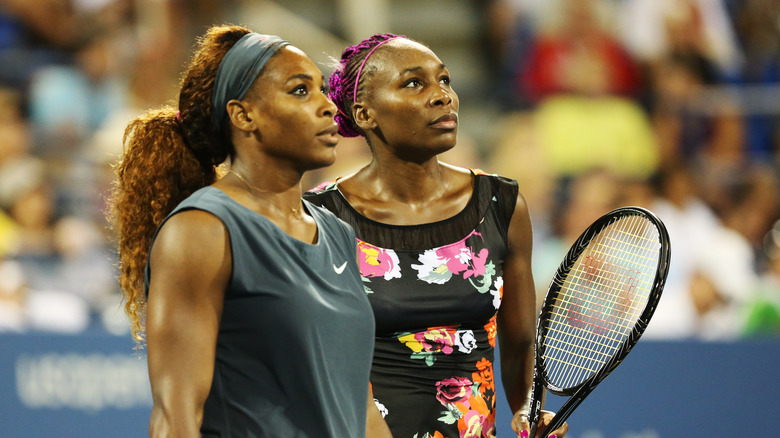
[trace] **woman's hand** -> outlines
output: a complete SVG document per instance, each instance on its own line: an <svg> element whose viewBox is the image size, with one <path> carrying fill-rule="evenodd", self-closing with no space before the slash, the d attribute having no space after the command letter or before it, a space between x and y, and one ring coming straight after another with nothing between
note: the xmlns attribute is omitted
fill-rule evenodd
<svg viewBox="0 0 780 438"><path fill-rule="evenodd" d="M528 411L518 411L514 416L512 420L511 426L514 432L517 433L518 438L529 438L530 425L528 419ZM541 434L549 423L551 422L555 414L554 412L542 410L537 427L537 433L535 438L548 438L541 435ZM565 421L559 428L551 432L548 437L562 438L567 433L569 429L568 425Z"/></svg>

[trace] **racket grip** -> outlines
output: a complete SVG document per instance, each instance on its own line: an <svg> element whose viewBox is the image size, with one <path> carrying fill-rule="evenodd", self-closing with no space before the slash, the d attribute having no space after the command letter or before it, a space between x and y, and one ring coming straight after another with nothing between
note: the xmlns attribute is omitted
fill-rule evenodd
<svg viewBox="0 0 780 438"><path fill-rule="evenodd" d="M535 437L537 429L537 425L536 422L531 422L530 425L530 430L529 437ZM529 416L529 420L530 422L530 418Z"/></svg>
<svg viewBox="0 0 780 438"><path fill-rule="evenodd" d="M534 438L536 435L538 423L541 415L543 394L544 389L542 383L536 381L539 380L535 378L532 387L529 409L528 419L529 423L529 437Z"/></svg>

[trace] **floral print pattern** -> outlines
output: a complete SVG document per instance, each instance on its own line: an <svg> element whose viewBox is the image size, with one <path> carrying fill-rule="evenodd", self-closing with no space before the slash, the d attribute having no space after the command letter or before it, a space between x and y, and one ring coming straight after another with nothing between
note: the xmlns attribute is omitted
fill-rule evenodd
<svg viewBox="0 0 780 438"><path fill-rule="evenodd" d="M499 309L503 296L503 277L498 277L494 283L492 289L491 287L490 292L493 297L493 305L497 311Z"/></svg>
<svg viewBox="0 0 780 438"><path fill-rule="evenodd" d="M427 250L419 256L419 264L412 264L411 267L418 271L417 278L430 284L443 284L447 282L454 276L459 276L470 281L480 294L488 291L492 284L492 279L496 272L494 263L488 259L490 251L486 248L476 250L465 243L472 236L482 237L476 230L463 239L453 244Z"/></svg>
<svg viewBox="0 0 780 438"><path fill-rule="evenodd" d="M488 342L491 347L495 348L496 344L497 328L497 317L493 316L484 327L488 338Z"/></svg>
<svg viewBox="0 0 780 438"><path fill-rule="evenodd" d="M395 251L378 247L362 241L357 240L358 250L358 263L366 293L370 294L374 292L367 283L371 283L371 278L380 277L387 281L401 277L399 258Z"/></svg>
<svg viewBox="0 0 780 438"><path fill-rule="evenodd" d="M395 251L378 247L362 241L358 240L359 266L362 276L370 278L375 277L382 277L387 281L401 277L399 259Z"/></svg>
<svg viewBox="0 0 780 438"><path fill-rule="evenodd" d="M423 332L413 333L403 333L398 336L398 340L412 350L411 358L416 359L423 359L428 366L432 366L435 361L435 354L441 354L450 355L454 350L455 340L454 331L446 328L434 328Z"/></svg>
<svg viewBox="0 0 780 438"><path fill-rule="evenodd" d="M488 248L478 246L482 241L482 235L475 230L463 239L451 244L423 251L417 255L417 263L406 264L416 273L416 279L430 285L446 285L457 279L470 285L473 291L488 298L494 313L477 335L474 329L457 326L428 327L426 330L399 332L394 335L398 342L406 347L410 359L422 361L426 367L434 368L438 359L458 355L469 356L482 348L487 348L491 353L496 344L496 313L503 297L503 278L496 270ZM495 438L495 387L491 354L490 359L480 356L470 366L470 374L450 376L435 382L435 398L442 408L436 420L443 425L437 430L416 433L410 438ZM360 269L365 281L380 277L387 281L403 278L403 273L396 252L358 241L360 256ZM443 430L451 432L454 428L459 435L444 435ZM383 414L393 414L383 404Z"/></svg>
<svg viewBox="0 0 780 438"><path fill-rule="evenodd" d="M386 226L367 220L348 207L338 191L337 180L324 183L315 190L326 190L316 195L356 229L359 268L376 317L377 335L371 377L374 401L396 438L495 438L495 383L493 363L497 331L496 315L503 299L503 265L507 252L505 240L514 200L517 196L517 185L474 170L476 177L473 201L466 209L470 214L460 215L435 226ZM430 240L416 237L424 233L442 236L460 235L455 242L445 237L434 237L430 241L449 243L433 245L416 243ZM456 234L450 232L450 224L459 230ZM405 242L395 247L392 242Z"/></svg>
<svg viewBox="0 0 780 438"><path fill-rule="evenodd" d="M492 363L484 358L477 363L478 370L472 374L472 380L462 377L453 377L437 382L437 400L445 407L439 420L447 424L457 423L460 438L495 438L495 417L493 413L494 401L494 387L492 373Z"/></svg>

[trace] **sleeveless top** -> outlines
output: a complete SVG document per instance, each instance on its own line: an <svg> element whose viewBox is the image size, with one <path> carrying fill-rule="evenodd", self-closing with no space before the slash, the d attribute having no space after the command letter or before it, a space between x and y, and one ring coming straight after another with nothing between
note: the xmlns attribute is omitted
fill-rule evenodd
<svg viewBox="0 0 780 438"><path fill-rule="evenodd" d="M324 184L304 195L309 201L327 208L354 228L358 239L359 263L364 286L375 315L377 334L371 376L373 395L395 438L495 437L495 384L493 366L496 337L496 316L503 293L502 266L507 253L507 236L518 193L517 182L499 176L476 174L472 196L467 206L455 216L439 222L408 226L382 224L363 216L350 206L338 189L338 180Z"/></svg>
<svg viewBox="0 0 780 438"><path fill-rule="evenodd" d="M329 212L304 201L304 206L317 224L317 244L309 244L293 238L263 216L241 205L217 188L205 186L187 198L166 218L188 209L197 209L209 212L221 220L229 233L233 265L218 333L213 381L205 406L201 433L203 437L329 437L338 438L364 436L366 424L366 402L374 337L374 319L363 289L356 262L355 236L353 231ZM151 270L146 266L147 293Z"/></svg>

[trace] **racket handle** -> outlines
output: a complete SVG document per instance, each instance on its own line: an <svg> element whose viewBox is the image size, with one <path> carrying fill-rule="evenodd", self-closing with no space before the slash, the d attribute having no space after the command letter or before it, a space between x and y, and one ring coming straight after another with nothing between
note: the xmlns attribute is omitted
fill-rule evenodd
<svg viewBox="0 0 780 438"><path fill-rule="evenodd" d="M531 421L531 418L529 417L530 426L530 430L529 437L535 437L537 429L538 415L536 421Z"/></svg>
<svg viewBox="0 0 780 438"><path fill-rule="evenodd" d="M528 418L530 430L529 438L534 438L536 435L538 422L541 416L543 395L544 388L542 382L537 382L535 378L532 388Z"/></svg>
<svg viewBox="0 0 780 438"><path fill-rule="evenodd" d="M582 387L568 400L561 406L545 429L542 436L547 437L554 430L561 426L581 403L592 390L594 386L587 385Z"/></svg>

